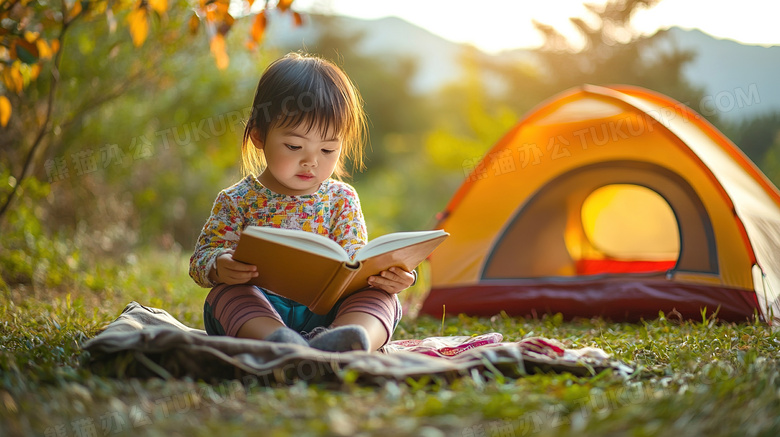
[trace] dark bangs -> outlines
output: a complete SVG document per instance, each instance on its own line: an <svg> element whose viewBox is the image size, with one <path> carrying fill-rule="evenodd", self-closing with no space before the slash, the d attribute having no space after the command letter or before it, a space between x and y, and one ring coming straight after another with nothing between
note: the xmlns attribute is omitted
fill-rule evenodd
<svg viewBox="0 0 780 437"><path fill-rule="evenodd" d="M279 106L280 112L275 116L279 121L277 126L295 128L301 126L308 132L313 128L317 129L324 135L328 133L343 140L345 127L351 125L349 105L344 96L335 85L333 78L322 75L313 75L308 77L307 83L296 84L284 97L279 100Z"/></svg>
<svg viewBox="0 0 780 437"><path fill-rule="evenodd" d="M298 56L285 57L270 65L258 85L250 119L247 127L254 126L260 130L261 135L265 137L272 126L295 128L302 125L308 131L316 127L322 132L334 134L344 140L349 126L355 124L352 115L355 102L341 90L349 85L322 60L317 58L303 58Z"/></svg>
<svg viewBox="0 0 780 437"><path fill-rule="evenodd" d="M250 116L244 134L244 147L245 157L253 151L247 149L251 144L249 133L255 127L264 141L272 127L295 127L303 126L307 132L316 127L323 135L330 134L342 141L342 156L352 160L357 168L362 168L362 154L366 123L362 100L355 87L343 71L328 61L317 57L292 53L270 64L262 76L257 87ZM340 174L343 170L340 164L336 172ZM259 155L255 161L261 162ZM257 166L247 165L250 169Z"/></svg>

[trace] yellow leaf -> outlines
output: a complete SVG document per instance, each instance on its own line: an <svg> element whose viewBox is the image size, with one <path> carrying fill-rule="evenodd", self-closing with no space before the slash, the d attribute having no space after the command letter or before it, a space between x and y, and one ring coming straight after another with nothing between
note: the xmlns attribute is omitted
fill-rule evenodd
<svg viewBox="0 0 780 437"><path fill-rule="evenodd" d="M235 19L229 14L225 14L225 15L222 22L217 29L219 34L226 35L227 33L232 27L235 21Z"/></svg>
<svg viewBox="0 0 780 437"><path fill-rule="evenodd" d="M148 0L148 3L151 8L159 14L163 14L167 11L168 7L168 0Z"/></svg>
<svg viewBox="0 0 780 437"><path fill-rule="evenodd" d="M216 34L210 41L210 49L215 58L218 69L223 70L227 68L229 63L229 58L226 52L225 47L225 41L224 36L220 34Z"/></svg>
<svg viewBox="0 0 780 437"><path fill-rule="evenodd" d="M40 75L41 69L41 65L39 64L35 64L30 67L30 80L32 81L37 80L38 76Z"/></svg>
<svg viewBox="0 0 780 437"><path fill-rule="evenodd" d="M277 4L277 8L284 12L284 11L288 10L293 2L293 0L279 0Z"/></svg>
<svg viewBox="0 0 780 437"><path fill-rule="evenodd" d="M197 14L195 13L194 12L190 18L189 23L188 25L190 34L195 35L197 32L199 28L200 24L200 20Z"/></svg>
<svg viewBox="0 0 780 437"><path fill-rule="evenodd" d="M205 13L205 19L207 23L213 23L220 20L220 16L217 11L217 6L212 3L204 7Z"/></svg>
<svg viewBox="0 0 780 437"><path fill-rule="evenodd" d="M215 3L217 7L217 9L220 15L223 16L228 13L229 8L230 4L230 0L216 0Z"/></svg>
<svg viewBox="0 0 780 437"><path fill-rule="evenodd" d="M260 43L263 39L266 27L267 21L264 10L257 14L254 20L250 33L252 40L257 43Z"/></svg>
<svg viewBox="0 0 780 437"><path fill-rule="evenodd" d="M38 38L39 34L38 32L25 31L24 34L24 38L27 42L32 43Z"/></svg>
<svg viewBox="0 0 780 437"><path fill-rule="evenodd" d="M6 127L10 119L11 113L12 113L12 109L10 101L6 96L0 96L0 126Z"/></svg>
<svg viewBox="0 0 780 437"><path fill-rule="evenodd" d="M144 42L148 35L149 25L148 23L147 10L143 8L138 8L130 12L128 16L129 31L130 31L132 37L133 43L136 47L140 47Z"/></svg>
<svg viewBox="0 0 780 437"><path fill-rule="evenodd" d="M74 18L79 15L82 11L82 8L81 1L75 1L73 6L69 12L68 15L68 21L72 20Z"/></svg>
<svg viewBox="0 0 780 437"><path fill-rule="evenodd" d="M108 9L108 1L103 1L101 2L93 2L89 8L91 17L102 16Z"/></svg>
<svg viewBox="0 0 780 437"><path fill-rule="evenodd" d="M220 0L213 0L206 3L202 8L205 13L207 21L221 21L226 13L228 13L229 6L229 2L223 2Z"/></svg>
<svg viewBox="0 0 780 437"><path fill-rule="evenodd" d="M12 65L3 69L3 81L7 89L14 92L19 93L23 90L24 80L20 70L21 64L20 60L16 60Z"/></svg>
<svg viewBox="0 0 780 437"><path fill-rule="evenodd" d="M43 39L36 40L36 45L38 50L40 59L50 59L53 54L52 50L47 42Z"/></svg>
<svg viewBox="0 0 780 437"><path fill-rule="evenodd" d="M52 53L56 54L58 51L60 47L60 43L58 39L53 39L51 42L51 47Z"/></svg>

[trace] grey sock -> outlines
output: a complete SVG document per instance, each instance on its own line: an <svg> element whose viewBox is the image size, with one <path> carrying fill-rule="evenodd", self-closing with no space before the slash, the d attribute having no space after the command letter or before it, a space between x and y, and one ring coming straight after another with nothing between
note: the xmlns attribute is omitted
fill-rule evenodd
<svg viewBox="0 0 780 437"><path fill-rule="evenodd" d="M317 330L312 332L308 344L313 348L325 351L336 352L340 352L357 350L368 351L370 346L367 330L359 325L346 325L329 329Z"/></svg>
<svg viewBox="0 0 780 437"><path fill-rule="evenodd" d="M286 327L282 327L277 329L267 337L264 340L279 343L295 344L302 346L308 346L307 341L297 332L291 329Z"/></svg>

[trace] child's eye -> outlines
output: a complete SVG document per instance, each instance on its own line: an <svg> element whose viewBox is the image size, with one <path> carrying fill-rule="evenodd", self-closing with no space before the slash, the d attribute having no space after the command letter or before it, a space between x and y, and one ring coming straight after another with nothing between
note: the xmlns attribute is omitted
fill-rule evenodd
<svg viewBox="0 0 780 437"><path fill-rule="evenodd" d="M322 149L322 152L326 155L327 155L331 154L335 152L335 150L329 149Z"/></svg>
<svg viewBox="0 0 780 437"><path fill-rule="evenodd" d="M287 144L284 145L290 150L294 150L293 151L301 149L301 146L298 146Z"/></svg>

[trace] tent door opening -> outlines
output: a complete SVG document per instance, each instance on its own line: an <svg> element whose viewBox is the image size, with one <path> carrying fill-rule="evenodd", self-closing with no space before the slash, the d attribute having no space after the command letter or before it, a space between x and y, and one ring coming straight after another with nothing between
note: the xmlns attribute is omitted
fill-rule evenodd
<svg viewBox="0 0 780 437"><path fill-rule="evenodd" d="M497 237L482 268L481 277L485 279L526 279L576 277L598 274L656 273L662 278L667 270L712 273L718 273L716 245L711 221L698 195L685 179L663 167L645 162L627 161L612 161L585 166L558 176L548 181L522 204Z"/></svg>
<svg viewBox="0 0 780 437"><path fill-rule="evenodd" d="M574 275L665 272L676 265L680 251L680 238L678 225L671 207L660 195L643 186L627 184L611 184L596 189L583 201L578 214L576 209L569 213L568 221L564 236L567 249L574 263Z"/></svg>

